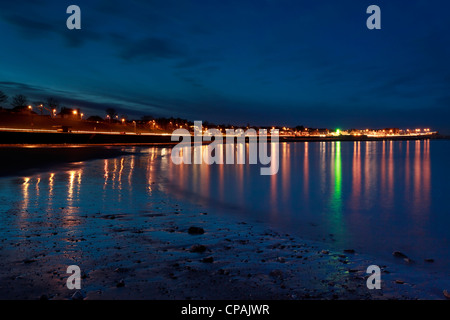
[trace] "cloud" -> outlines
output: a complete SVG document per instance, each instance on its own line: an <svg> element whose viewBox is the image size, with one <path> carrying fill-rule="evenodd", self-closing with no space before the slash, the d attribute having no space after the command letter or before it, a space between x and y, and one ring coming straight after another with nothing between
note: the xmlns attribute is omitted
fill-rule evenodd
<svg viewBox="0 0 450 320"><path fill-rule="evenodd" d="M47 39L54 37L59 37L65 46L71 48L84 46L89 42L101 43L112 48L113 55L128 62L140 62L148 60L167 59L180 59L180 67L185 67L202 64L202 57L191 58L188 47L175 40L171 14L158 14L158 5L151 5L147 3L137 3L140 7L125 5L121 2L95 1L85 3L79 2L82 10L82 30L70 30L66 28L66 20L68 16L65 11L65 4L56 5L47 1L41 1L35 2L26 0L24 6L31 10L27 12L21 5L11 3L5 4L0 4L0 19L15 28L19 35L26 40ZM191 30L181 30L177 37L185 38L180 34L190 35ZM191 32L198 33L199 26ZM152 31L142 33L140 29ZM123 11L129 13L124 15ZM178 34L178 29L174 32Z"/></svg>
<svg viewBox="0 0 450 320"><path fill-rule="evenodd" d="M28 39L37 37L38 36L43 37L48 34L54 32L54 25L48 22L44 21L40 19L34 19L24 15L11 14L5 15L1 18L8 23L14 26L22 36Z"/></svg>
<svg viewBox="0 0 450 320"><path fill-rule="evenodd" d="M102 114L107 107L115 107L120 113L132 115L141 115L151 113L163 114L164 108L162 105L155 104L145 105L138 99L132 99L128 96L124 96L117 93L112 93L108 95L102 95L86 92L81 93L68 90L63 90L51 88L43 86L36 86L25 83L6 81L0 81L0 90L10 96L18 94L22 94L26 96L32 101L44 101L50 97L57 99L62 105L71 106L77 106L94 114Z"/></svg>
<svg viewBox="0 0 450 320"><path fill-rule="evenodd" d="M51 18L54 16L49 16L9 14L4 14L0 16L2 20L15 27L20 36L27 40L39 38L47 38L53 35L59 36L64 42L67 47L79 47L83 45L88 41L94 40L98 41L103 37L89 29L73 30L67 29L64 20Z"/></svg>
<svg viewBox="0 0 450 320"><path fill-rule="evenodd" d="M182 51L177 44L167 39L151 37L146 38L135 41L131 41L122 48L120 55L122 59L130 61L143 60L152 60L161 58L166 59L175 58L183 56L183 52Z"/></svg>

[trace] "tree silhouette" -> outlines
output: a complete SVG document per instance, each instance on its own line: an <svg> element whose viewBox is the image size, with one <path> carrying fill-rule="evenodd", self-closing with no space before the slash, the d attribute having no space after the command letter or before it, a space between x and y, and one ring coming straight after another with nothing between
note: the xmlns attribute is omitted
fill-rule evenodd
<svg viewBox="0 0 450 320"><path fill-rule="evenodd" d="M47 99L46 104L51 110L55 109L57 110L59 106L59 101L51 97Z"/></svg>
<svg viewBox="0 0 450 320"><path fill-rule="evenodd" d="M15 95L12 99L12 106L16 108L18 108L25 107L27 104L27 100L26 96L22 95L18 94L20 95Z"/></svg>
<svg viewBox="0 0 450 320"><path fill-rule="evenodd" d="M113 119L117 114L116 110L113 108L107 108L106 110L106 114L110 116L111 119Z"/></svg>
<svg viewBox="0 0 450 320"><path fill-rule="evenodd" d="M1 91L0 92L0 105L4 103L8 100L8 96Z"/></svg>
<svg viewBox="0 0 450 320"><path fill-rule="evenodd" d="M43 114L44 110L44 102L42 101L34 101L33 104L34 105L37 107L41 115Z"/></svg>

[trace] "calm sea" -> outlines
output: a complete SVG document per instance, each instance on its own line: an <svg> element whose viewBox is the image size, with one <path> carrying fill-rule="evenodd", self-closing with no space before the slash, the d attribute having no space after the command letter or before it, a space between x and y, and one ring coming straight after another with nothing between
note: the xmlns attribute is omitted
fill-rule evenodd
<svg viewBox="0 0 450 320"><path fill-rule="evenodd" d="M339 249L352 249L378 258L393 259L392 251L401 251L417 262L416 267L447 272L450 266L450 166L450 141L444 140L426 141L332 142L280 143L279 173L272 176L260 176L260 165L174 165L170 158L170 148L127 148L135 154L104 160L95 160L25 177L0 178L2 229L20 227L20 221L8 221L7 213L11 210L20 210L22 219L33 219L33 211L64 207L66 214L75 216L88 212L125 212L129 214L148 204L148 194L157 192L176 202L198 207L209 214L226 215L241 222L266 224L268 228L314 240L324 241L328 247ZM423 259L434 259L435 263L425 263Z"/></svg>
<svg viewBox="0 0 450 320"><path fill-rule="evenodd" d="M274 228L310 239L324 241L339 249L351 249L392 260L392 251L400 251L406 254L420 266L431 268L423 259L435 259L432 267L448 272L450 265L450 141L446 140L420 141L332 142L280 143L279 173L272 176L260 176L259 165L173 165L167 156L161 162L159 171L164 172L169 188L177 198L197 203L209 211L234 215L243 221L260 221Z"/></svg>

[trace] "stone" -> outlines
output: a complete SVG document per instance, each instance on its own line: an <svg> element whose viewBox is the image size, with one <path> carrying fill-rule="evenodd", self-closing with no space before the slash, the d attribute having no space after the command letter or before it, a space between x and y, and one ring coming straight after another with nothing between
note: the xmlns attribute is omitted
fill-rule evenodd
<svg viewBox="0 0 450 320"><path fill-rule="evenodd" d="M207 248L203 245L196 244L191 247L190 252L197 253L201 253L205 252Z"/></svg>
<svg viewBox="0 0 450 320"><path fill-rule="evenodd" d="M120 288L125 286L125 284L124 280L120 280L116 285L117 288Z"/></svg>
<svg viewBox="0 0 450 320"><path fill-rule="evenodd" d="M202 262L205 263L213 263L214 260L213 257L207 257L203 259Z"/></svg>
<svg viewBox="0 0 450 320"><path fill-rule="evenodd" d="M403 259L408 258L404 253L398 251L394 251L392 254L394 257L403 258Z"/></svg>
<svg viewBox="0 0 450 320"><path fill-rule="evenodd" d="M188 233L192 235L200 235L204 234L204 230L203 228L197 227L196 227L193 226L188 229Z"/></svg>

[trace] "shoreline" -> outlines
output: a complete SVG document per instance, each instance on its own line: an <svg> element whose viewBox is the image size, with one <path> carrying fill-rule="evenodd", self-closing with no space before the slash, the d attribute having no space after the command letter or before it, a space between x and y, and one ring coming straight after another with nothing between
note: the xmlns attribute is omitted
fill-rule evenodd
<svg viewBox="0 0 450 320"><path fill-rule="evenodd" d="M33 146L29 147L9 146L0 146L0 177L4 177L25 174L32 174L36 172L50 170L54 167L58 168L62 165L97 159L105 159L112 158L129 153L118 148L101 146Z"/></svg>
<svg viewBox="0 0 450 320"><path fill-rule="evenodd" d="M104 133L70 133L44 132L0 131L0 146L17 145L95 145L152 145L157 144L176 145L179 141L173 142L169 133L163 134L141 134L129 133L125 134L115 133L108 134ZM435 139L449 139L447 137L434 134L432 135L406 136L389 136L379 137L357 136L321 137L316 136L302 137L282 136L278 137L280 142L318 142L355 141L407 141ZM270 135L267 135L267 141L270 141ZM246 142L249 140L249 136L245 138Z"/></svg>

